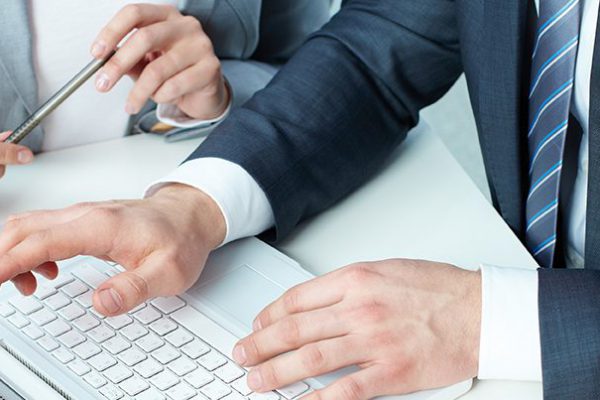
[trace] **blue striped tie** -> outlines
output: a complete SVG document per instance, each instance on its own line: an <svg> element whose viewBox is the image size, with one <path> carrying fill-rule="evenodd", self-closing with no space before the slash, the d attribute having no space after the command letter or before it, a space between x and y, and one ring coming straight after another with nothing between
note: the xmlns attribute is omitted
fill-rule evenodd
<svg viewBox="0 0 600 400"><path fill-rule="evenodd" d="M559 195L559 187L574 78L575 63L579 36L581 13L580 0L541 0L534 47L532 55L532 69L529 96L529 123L528 136L529 158L529 176L530 182L526 205L526 240L527 246L542 267L552 267L556 245Z"/></svg>

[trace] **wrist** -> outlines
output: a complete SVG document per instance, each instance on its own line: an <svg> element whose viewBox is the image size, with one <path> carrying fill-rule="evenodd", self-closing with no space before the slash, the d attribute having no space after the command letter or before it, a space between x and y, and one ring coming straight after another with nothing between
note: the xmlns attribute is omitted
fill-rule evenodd
<svg viewBox="0 0 600 400"><path fill-rule="evenodd" d="M226 233L226 222L220 208L212 198L202 191L194 187L183 184L174 183L165 185L155 192L149 199L180 214L185 216L193 226L200 230L199 234L204 239L204 243L208 246L210 250L214 250L223 243Z"/></svg>

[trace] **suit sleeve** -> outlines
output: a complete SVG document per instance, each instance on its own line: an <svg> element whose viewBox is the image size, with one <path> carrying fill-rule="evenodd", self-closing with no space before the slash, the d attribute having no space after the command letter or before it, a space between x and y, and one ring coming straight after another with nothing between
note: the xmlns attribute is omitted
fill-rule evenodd
<svg viewBox="0 0 600 400"><path fill-rule="evenodd" d="M600 323L600 270L540 269L538 273L539 285L539 312L544 392L544 400L573 399L600 399Z"/></svg>
<svg viewBox="0 0 600 400"><path fill-rule="evenodd" d="M407 131L417 123L419 110L442 96L457 79L462 70L458 42L454 2L441 0L399 1L349 0L337 16L306 43L265 89L256 94L251 100L232 114L189 158L216 157L238 164L251 175L265 192L274 213L277 239L285 236L300 220L324 209L351 192L378 170L393 150L405 137Z"/></svg>
<svg viewBox="0 0 600 400"><path fill-rule="evenodd" d="M330 14L331 0L262 0L262 9L260 23L260 41L256 52L252 58L262 61L277 64L287 61L307 39L309 35L321 28L328 21Z"/></svg>

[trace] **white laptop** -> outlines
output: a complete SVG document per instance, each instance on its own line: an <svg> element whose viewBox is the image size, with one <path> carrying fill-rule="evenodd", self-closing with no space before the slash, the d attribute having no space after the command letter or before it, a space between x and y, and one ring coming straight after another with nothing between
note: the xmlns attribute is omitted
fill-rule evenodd
<svg viewBox="0 0 600 400"><path fill-rule="evenodd" d="M154 299L123 316L106 318L96 313L91 305L91 293L102 281L119 272L120 267L93 258L79 257L60 264L61 272L55 281L40 280L41 284L34 296L23 297L10 285L3 286L0 292L0 399L73 399L266 400L300 399L311 391L327 384L348 370L296 383L275 392L261 394L251 393L246 384L246 371L235 364L230 357L234 344L251 331L252 320L261 309L279 296L288 288L311 278L310 274L292 260L257 239L247 239L227 245L212 255L199 281L183 295L177 297ZM455 400L471 388L471 380L447 388L388 398L407 400Z"/></svg>

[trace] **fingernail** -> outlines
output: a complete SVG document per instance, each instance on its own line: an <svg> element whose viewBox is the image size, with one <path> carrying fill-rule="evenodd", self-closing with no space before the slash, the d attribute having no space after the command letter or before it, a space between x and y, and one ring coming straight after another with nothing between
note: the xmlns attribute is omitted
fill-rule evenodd
<svg viewBox="0 0 600 400"><path fill-rule="evenodd" d="M234 348L233 353L233 357L236 362L240 365L245 365L247 361L247 358L245 348L241 345L236 345Z"/></svg>
<svg viewBox="0 0 600 400"><path fill-rule="evenodd" d="M262 385L262 377L259 371L255 369L252 369L248 374L247 383L250 388L255 391L261 389Z"/></svg>
<svg viewBox="0 0 600 400"><path fill-rule="evenodd" d="M96 58L98 58L103 55L106 49L106 45L102 42L95 42L92 47L91 52L92 56Z"/></svg>
<svg viewBox="0 0 600 400"><path fill-rule="evenodd" d="M259 319L255 319L253 322L253 330L256 331L260 330L262 329L262 325Z"/></svg>
<svg viewBox="0 0 600 400"><path fill-rule="evenodd" d="M130 115L132 115L136 113L136 111L134 107L130 103L126 103L125 108L125 112Z"/></svg>
<svg viewBox="0 0 600 400"><path fill-rule="evenodd" d="M108 90L108 89L110 85L110 80L107 74L103 73L102 73L97 77L96 82L96 86L98 90L103 91Z"/></svg>
<svg viewBox="0 0 600 400"><path fill-rule="evenodd" d="M26 164L31 162L33 158L33 156L30 152L26 151L20 151L17 156L18 162L21 164Z"/></svg>
<svg viewBox="0 0 600 400"><path fill-rule="evenodd" d="M117 312L121 310L122 306L122 300L119 294L115 290L111 288L112 289L105 289L100 291L99 294L100 301L105 309L112 314Z"/></svg>

